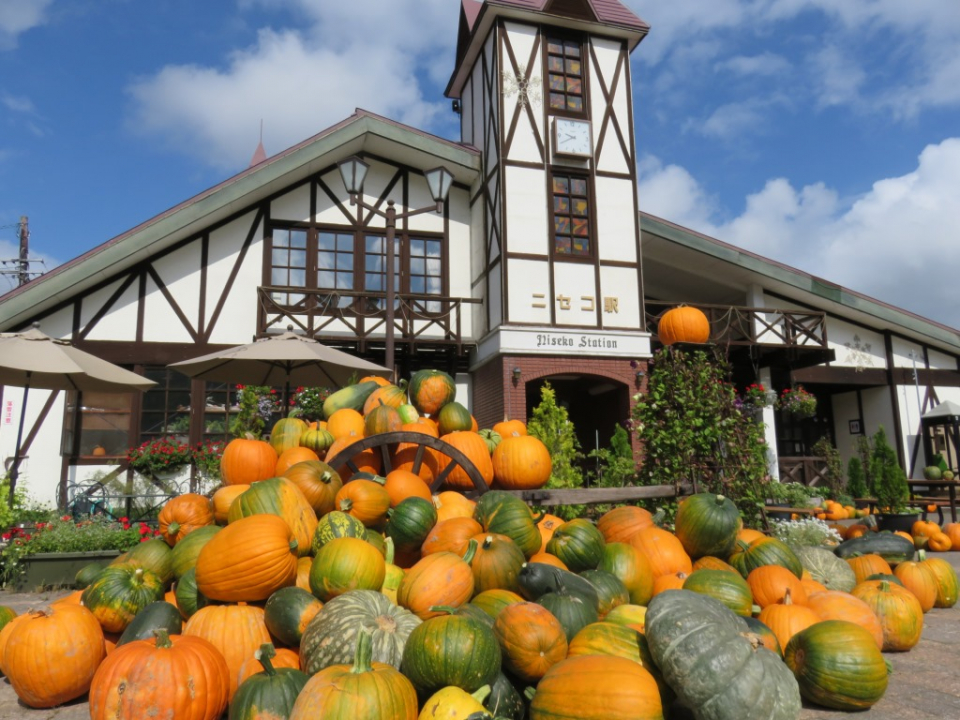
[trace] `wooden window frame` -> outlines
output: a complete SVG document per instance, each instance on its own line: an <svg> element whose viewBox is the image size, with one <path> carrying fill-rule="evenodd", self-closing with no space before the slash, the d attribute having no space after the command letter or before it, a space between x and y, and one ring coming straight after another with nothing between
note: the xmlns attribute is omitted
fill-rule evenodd
<svg viewBox="0 0 960 720"><path fill-rule="evenodd" d="M362 292L366 285L366 237L386 237L386 228L363 226L355 226L278 221L269 223L264 239L264 253L263 284L272 285L273 234L275 230L301 229L307 231L307 282L304 289L314 292L320 290L333 291L337 289L319 288L319 236L322 232L354 236L353 292ZM449 240L444 233L428 232L397 228L395 235L398 242L399 284L395 289L398 294L410 294L410 245L413 240L440 241L441 253L441 289L437 301L442 303L449 296L450 282L449 274L450 264ZM359 298L353 304L339 308L346 315L357 315ZM369 315L372 308L360 308L362 314ZM436 313L445 312L445 302ZM311 310L309 299L304 310Z"/></svg>
<svg viewBox="0 0 960 720"><path fill-rule="evenodd" d="M589 42L587 36L574 33L556 31L555 29L544 29L542 35L544 39L542 46L544 109L548 115L584 119L590 119L588 69L587 54ZM581 86L582 109L578 111L569 109L566 105L563 109L552 107L550 100L551 93L549 61L550 55L549 48L550 42L575 42L579 45L581 70L580 76ZM567 77L566 70L563 77ZM565 98L568 93L564 91Z"/></svg>
<svg viewBox="0 0 960 720"><path fill-rule="evenodd" d="M597 255L597 241L596 208L593 184L593 176L588 172L578 171L566 168L550 168L547 174L549 196L549 240L550 256L554 261L577 262L595 264ZM553 190L555 177L564 177L572 179L580 179L586 182L588 213L587 219L588 225L589 253L581 255L557 252L555 224L555 194Z"/></svg>

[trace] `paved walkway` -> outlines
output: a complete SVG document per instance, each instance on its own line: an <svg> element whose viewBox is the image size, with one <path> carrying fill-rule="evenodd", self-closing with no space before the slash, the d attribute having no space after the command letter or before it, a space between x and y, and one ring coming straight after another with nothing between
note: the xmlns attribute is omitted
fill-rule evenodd
<svg viewBox="0 0 960 720"><path fill-rule="evenodd" d="M933 609L924 616L924 627L921 642L910 652L884 654L894 668L885 697L865 714L853 714L827 710L808 705L802 711L801 720L830 720L837 718L863 717L868 720L960 720L960 672L956 669L960 658L960 604L950 609ZM82 699L56 709L38 710L27 708L19 702L5 677L0 682L0 720L89 720L88 704ZM0 593L0 604L12 607L19 613L43 606L66 593L28 594ZM960 572L960 552L935 554L947 560ZM686 720L674 714L670 720Z"/></svg>

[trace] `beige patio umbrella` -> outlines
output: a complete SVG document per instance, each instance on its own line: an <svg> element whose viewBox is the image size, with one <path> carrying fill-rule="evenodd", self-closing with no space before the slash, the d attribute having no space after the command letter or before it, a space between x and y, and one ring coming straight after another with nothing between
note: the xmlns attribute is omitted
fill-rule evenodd
<svg viewBox="0 0 960 720"><path fill-rule="evenodd" d="M21 460L20 454L29 388L56 390L111 392L125 392L150 389L156 383L77 348L67 341L50 337L39 330L35 323L30 329L19 333L0 333L0 385L23 387L24 391L13 463L10 472L10 499L12 504Z"/></svg>
<svg viewBox="0 0 960 720"><path fill-rule="evenodd" d="M170 367L192 378L205 380L277 387L287 387L291 385L340 387L348 383L353 374L372 375L387 378L391 377L392 371L385 367L327 346L314 339L288 331L281 334L257 340L252 343L234 347L196 358L171 364Z"/></svg>

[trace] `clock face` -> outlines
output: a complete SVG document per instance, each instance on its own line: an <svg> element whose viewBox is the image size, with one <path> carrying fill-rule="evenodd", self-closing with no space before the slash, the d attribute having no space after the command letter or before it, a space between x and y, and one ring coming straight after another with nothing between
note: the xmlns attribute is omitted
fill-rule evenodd
<svg viewBox="0 0 960 720"><path fill-rule="evenodd" d="M554 122L555 138L554 148L556 153L586 157L591 155L592 147L591 128L589 122L581 120L574 120L563 118L556 118Z"/></svg>

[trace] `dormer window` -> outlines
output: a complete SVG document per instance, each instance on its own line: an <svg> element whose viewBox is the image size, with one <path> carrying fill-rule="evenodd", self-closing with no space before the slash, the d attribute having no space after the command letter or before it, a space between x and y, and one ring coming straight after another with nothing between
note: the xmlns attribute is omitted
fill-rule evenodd
<svg viewBox="0 0 960 720"><path fill-rule="evenodd" d="M547 75L549 106L551 110L578 115L585 114L583 63L582 59L583 45L579 40L564 38L549 38L547 42Z"/></svg>

